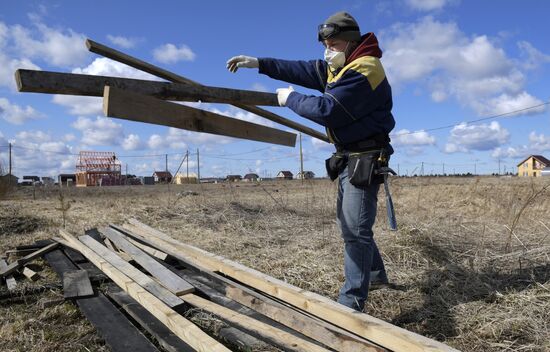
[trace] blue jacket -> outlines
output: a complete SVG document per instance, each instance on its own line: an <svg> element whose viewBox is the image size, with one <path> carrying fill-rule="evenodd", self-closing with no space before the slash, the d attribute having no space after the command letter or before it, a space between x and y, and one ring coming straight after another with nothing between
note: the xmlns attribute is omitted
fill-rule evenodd
<svg viewBox="0 0 550 352"><path fill-rule="evenodd" d="M326 127L329 138L334 144L341 145L356 143L370 139L374 136L383 134L388 135L395 125L394 119L391 113L392 105L392 98L391 89L380 61L381 54L376 37L371 32L363 36L361 44L354 51L346 62L345 66L336 72L331 72L325 60L297 61L292 61L269 58L259 58L259 72L267 75L272 78L318 90L324 94L320 96L309 96L294 91L289 95L286 105L299 115Z"/></svg>

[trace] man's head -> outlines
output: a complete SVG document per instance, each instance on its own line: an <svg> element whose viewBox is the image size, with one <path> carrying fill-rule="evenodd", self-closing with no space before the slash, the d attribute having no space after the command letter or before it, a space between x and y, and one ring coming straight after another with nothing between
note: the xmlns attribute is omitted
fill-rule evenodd
<svg viewBox="0 0 550 352"><path fill-rule="evenodd" d="M329 39L337 39L348 42L359 42L361 38L360 30L357 22L349 13L343 12L339 12L332 15L319 26L318 31L318 40L324 42Z"/></svg>

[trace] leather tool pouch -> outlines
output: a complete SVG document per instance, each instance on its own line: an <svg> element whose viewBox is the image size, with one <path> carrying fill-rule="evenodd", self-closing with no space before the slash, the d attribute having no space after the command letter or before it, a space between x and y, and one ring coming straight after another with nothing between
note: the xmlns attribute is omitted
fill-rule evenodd
<svg viewBox="0 0 550 352"><path fill-rule="evenodd" d="M343 170L346 165L347 161L347 155L340 153L333 153L330 159L326 159L325 164L328 176L329 176L332 182L338 177L339 173Z"/></svg>
<svg viewBox="0 0 550 352"><path fill-rule="evenodd" d="M372 184L379 184L383 183L383 176L376 173L376 170L381 166L379 161L380 151L369 151L371 152L351 153L349 154L348 167L348 178L350 183L355 186L368 186Z"/></svg>

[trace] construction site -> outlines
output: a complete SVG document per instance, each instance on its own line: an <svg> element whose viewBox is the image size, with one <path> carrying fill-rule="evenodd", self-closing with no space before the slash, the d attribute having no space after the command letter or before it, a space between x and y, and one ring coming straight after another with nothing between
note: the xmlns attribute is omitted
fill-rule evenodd
<svg viewBox="0 0 550 352"><path fill-rule="evenodd" d="M171 175L155 171L156 182L167 184L131 189L125 185L119 160L114 152L80 151L76 167L76 188L23 189L5 193L0 204L0 248L1 252L0 331L4 351L323 351L546 351L550 350L550 224L544 215L550 212L549 184L524 178L505 182L500 178L437 179L426 178L396 179L391 182L395 205L389 195L388 173L384 174L385 197L379 196L379 213L373 228L393 285L372 286L365 309L358 311L336 302L343 279L342 241L337 235L336 211L337 183L309 178L301 171L301 182L264 182L209 184L194 183L201 175L188 175L173 183ZM228 117L171 101L203 101L229 104L323 141L330 141L327 135L255 106L278 106L277 94L206 86L88 39L85 44L90 51L166 80L150 81L115 77L20 69L15 72L19 92L102 97L105 116L292 147L297 142L296 133ZM399 217L399 227L395 219L394 205Z"/></svg>

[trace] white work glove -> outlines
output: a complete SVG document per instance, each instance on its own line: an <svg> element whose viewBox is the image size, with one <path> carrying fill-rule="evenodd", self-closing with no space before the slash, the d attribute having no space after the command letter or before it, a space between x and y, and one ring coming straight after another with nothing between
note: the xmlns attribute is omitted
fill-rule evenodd
<svg viewBox="0 0 550 352"><path fill-rule="evenodd" d="M294 90L292 86L287 87L289 88L280 88L276 90L277 94L278 102L280 106L286 106L286 103L287 99L291 92L295 91Z"/></svg>
<svg viewBox="0 0 550 352"><path fill-rule="evenodd" d="M243 55L238 55L240 56L235 56L228 60L227 63L227 69L231 72L236 72L238 68L259 68L259 62L257 58Z"/></svg>

